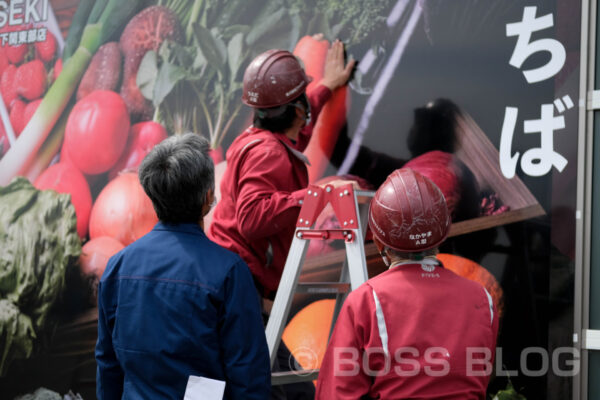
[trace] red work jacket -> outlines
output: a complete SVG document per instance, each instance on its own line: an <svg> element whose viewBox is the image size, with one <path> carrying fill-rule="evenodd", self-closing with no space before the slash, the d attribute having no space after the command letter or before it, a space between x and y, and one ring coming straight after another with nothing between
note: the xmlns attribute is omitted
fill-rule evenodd
<svg viewBox="0 0 600 400"><path fill-rule="evenodd" d="M368 398L379 399L454 399L459 400L484 399L493 364L498 326L498 317L490 295L481 285L461 277L443 267L424 264L406 264L395 267L371 279L349 295L342 308L321 366L317 386L316 399L339 400Z"/></svg>
<svg viewBox="0 0 600 400"><path fill-rule="evenodd" d="M296 144L283 134L251 127L236 138L226 153L227 167L221 182L221 196L214 212L212 223L209 230L209 237L218 244L240 255L248 265L258 286L266 297L272 296L277 289L293 236L296 222L308 183L308 176L305 157L301 153L308 145L314 124L324 104L331 97L331 91L326 87L321 85L307 94L311 105L312 123L301 130Z"/></svg>

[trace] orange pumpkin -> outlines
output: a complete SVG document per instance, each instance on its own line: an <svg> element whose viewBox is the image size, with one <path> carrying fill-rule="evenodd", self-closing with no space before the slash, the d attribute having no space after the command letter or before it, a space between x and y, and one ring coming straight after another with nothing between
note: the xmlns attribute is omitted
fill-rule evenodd
<svg viewBox="0 0 600 400"><path fill-rule="evenodd" d="M296 314L288 324L283 332L282 339L300 366L304 369L319 369L322 363L327 345L335 304L335 299L325 299L316 301L305 307ZM292 369L298 366L291 365Z"/></svg>
<svg viewBox="0 0 600 400"><path fill-rule="evenodd" d="M478 283L485 287L492 297L497 309L498 314L500 319L502 317L504 304L503 295L503 290L493 275L483 267L475 262L466 258L450 254L441 253L436 256L443 264L445 268L452 271L458 275Z"/></svg>

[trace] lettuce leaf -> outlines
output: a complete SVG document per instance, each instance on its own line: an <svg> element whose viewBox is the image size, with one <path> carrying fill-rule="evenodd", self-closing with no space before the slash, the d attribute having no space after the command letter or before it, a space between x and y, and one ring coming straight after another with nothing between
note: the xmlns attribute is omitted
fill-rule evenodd
<svg viewBox="0 0 600 400"><path fill-rule="evenodd" d="M40 191L34 188L29 181L23 178L15 178L7 187L0 187L0 266L0 376L4 375L13 359L29 358L33 352L36 338L40 338L47 328L49 313L65 289L66 270L76 262L81 251L81 243L76 230L76 220L74 208L70 201L70 195L57 193L53 191Z"/></svg>

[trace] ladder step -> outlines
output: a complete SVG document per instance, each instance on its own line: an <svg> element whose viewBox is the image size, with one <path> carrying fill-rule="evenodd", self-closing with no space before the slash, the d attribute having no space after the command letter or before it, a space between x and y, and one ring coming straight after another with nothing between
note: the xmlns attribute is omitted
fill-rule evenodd
<svg viewBox="0 0 600 400"><path fill-rule="evenodd" d="M307 382L316 380L318 376L319 370L317 369L310 370L285 371L279 372L273 372L271 378L271 383L273 386L290 384L292 383Z"/></svg>
<svg viewBox="0 0 600 400"><path fill-rule="evenodd" d="M354 192L355 194L357 203L362 204L368 204L374 196L376 192L375 191L355 190Z"/></svg>
<svg viewBox="0 0 600 400"><path fill-rule="evenodd" d="M300 282L297 286L296 292L299 293L324 294L344 294L350 291L350 283L330 282L319 282L315 283L311 282Z"/></svg>

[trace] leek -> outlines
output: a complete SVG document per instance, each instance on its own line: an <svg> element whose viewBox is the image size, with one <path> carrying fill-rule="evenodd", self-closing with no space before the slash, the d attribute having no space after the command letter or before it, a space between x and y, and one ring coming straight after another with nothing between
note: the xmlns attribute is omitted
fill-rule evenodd
<svg viewBox="0 0 600 400"><path fill-rule="evenodd" d="M72 103L67 106L66 110L62 115L35 156L33 162L28 167L25 176L30 182L34 182L42 173L55 159L63 141L68 116L73 107Z"/></svg>
<svg viewBox="0 0 600 400"><path fill-rule="evenodd" d="M7 185L15 176L25 174L29 165L31 165L42 144L47 140L49 134L68 104L92 58L100 46L119 30L144 3L144 0L129 0L125 2L118 0L96 1L90 14L78 47L66 62L61 73L45 95L38 108L25 128L14 144L0 161L0 185Z"/></svg>
<svg viewBox="0 0 600 400"><path fill-rule="evenodd" d="M72 55L79 45L81 36L90 16L91 11L95 4L95 0L81 0L78 6L75 14L72 19L62 56L63 63L67 61Z"/></svg>

